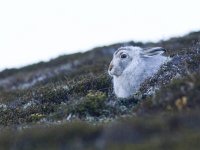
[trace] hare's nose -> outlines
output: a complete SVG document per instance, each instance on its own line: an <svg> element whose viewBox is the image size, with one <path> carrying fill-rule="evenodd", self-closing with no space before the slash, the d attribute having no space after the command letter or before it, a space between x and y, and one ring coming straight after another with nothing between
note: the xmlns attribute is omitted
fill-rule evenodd
<svg viewBox="0 0 200 150"><path fill-rule="evenodd" d="M111 71L113 67L113 64L110 64L109 67L109 71Z"/></svg>

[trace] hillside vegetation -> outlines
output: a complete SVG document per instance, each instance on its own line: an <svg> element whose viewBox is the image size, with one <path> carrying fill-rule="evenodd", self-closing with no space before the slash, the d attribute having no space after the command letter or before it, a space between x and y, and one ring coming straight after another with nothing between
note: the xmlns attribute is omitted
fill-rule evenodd
<svg viewBox="0 0 200 150"><path fill-rule="evenodd" d="M200 32L194 32L182 37L178 37L156 43L140 43L130 42L95 48L87 52L61 56L48 62L42 62L18 69L11 69L5 70L0 73L0 149L17 149L21 150L32 149L101 149L155 149L199 149L200 145L200 43ZM118 47L129 45L145 47L161 46L167 49L166 55L172 58L170 62L162 66L158 73L144 82L141 87L138 93L127 99L118 99L113 93L111 79L106 72L113 53Z"/></svg>

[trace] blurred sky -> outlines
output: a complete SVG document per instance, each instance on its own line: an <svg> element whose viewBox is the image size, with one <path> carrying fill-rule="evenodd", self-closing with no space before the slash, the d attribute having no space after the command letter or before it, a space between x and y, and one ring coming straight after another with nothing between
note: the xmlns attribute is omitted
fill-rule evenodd
<svg viewBox="0 0 200 150"><path fill-rule="evenodd" d="M127 0L0 0L0 70L6 68L23 66L31 63L50 59L62 54L74 53L74 52L87 50L94 47L118 42L134 40L137 41L156 41L174 36L183 35L191 31L195 31L200 30L200 0Z"/></svg>

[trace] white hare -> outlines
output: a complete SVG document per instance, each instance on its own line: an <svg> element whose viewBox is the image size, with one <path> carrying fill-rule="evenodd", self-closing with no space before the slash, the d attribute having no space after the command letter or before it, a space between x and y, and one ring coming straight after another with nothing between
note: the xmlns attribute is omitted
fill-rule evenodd
<svg viewBox="0 0 200 150"><path fill-rule="evenodd" d="M128 46L126 47L122 47L117 50L113 55L113 58L110 64L108 71L109 75L113 77L113 81L114 91L117 97L124 98L126 98L136 93L140 86L140 84L144 82L144 80L153 75L158 71L161 65L165 63L168 59L169 58L161 55L161 54L165 52L165 49L160 47L156 47L148 49L143 49L139 47Z"/></svg>

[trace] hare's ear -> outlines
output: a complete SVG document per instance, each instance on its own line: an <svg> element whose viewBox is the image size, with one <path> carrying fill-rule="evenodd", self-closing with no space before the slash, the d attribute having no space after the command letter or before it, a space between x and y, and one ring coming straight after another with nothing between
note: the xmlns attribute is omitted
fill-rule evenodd
<svg viewBox="0 0 200 150"><path fill-rule="evenodd" d="M153 47L155 48L152 48L148 49L142 51L144 52L141 52L141 56L144 57L151 57L156 55L160 55L165 52L167 51L163 48L161 47Z"/></svg>

